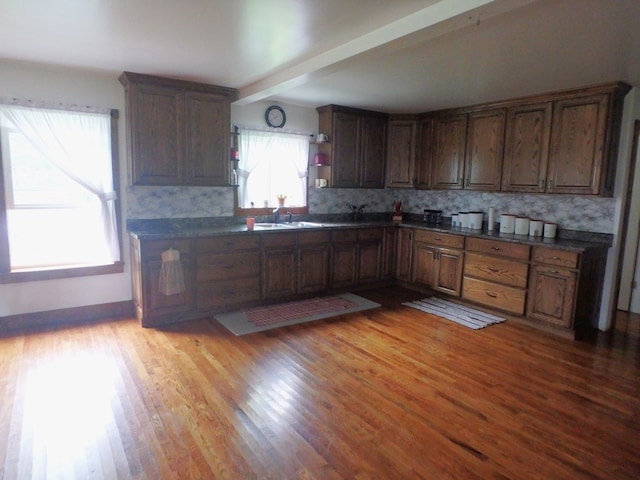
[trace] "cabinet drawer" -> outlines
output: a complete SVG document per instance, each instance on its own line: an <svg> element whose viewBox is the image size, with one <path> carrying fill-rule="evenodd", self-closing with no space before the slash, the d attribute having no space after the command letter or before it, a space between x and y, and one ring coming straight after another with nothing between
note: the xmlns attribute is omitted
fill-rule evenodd
<svg viewBox="0 0 640 480"><path fill-rule="evenodd" d="M451 247L452 248L463 248L465 240L464 236L460 235L445 234L441 233L422 230L415 230L414 242L426 243L434 245Z"/></svg>
<svg viewBox="0 0 640 480"><path fill-rule="evenodd" d="M260 246L260 236L253 234L248 234L246 235L230 235L211 237L199 238L195 240L196 250L197 253L224 253L245 250L259 250Z"/></svg>
<svg viewBox="0 0 640 480"><path fill-rule="evenodd" d="M348 230L336 230L331 232L331 242L346 242L353 243L357 241L357 237L358 231L355 229Z"/></svg>
<svg viewBox="0 0 640 480"><path fill-rule="evenodd" d="M579 254L575 252L539 247L534 247L532 260L537 263L542 263L550 265L566 267L567 268L577 268Z"/></svg>
<svg viewBox="0 0 640 480"><path fill-rule="evenodd" d="M324 230L316 230L314 231L300 232L298 237L299 245L307 245L324 243L328 243L330 240L330 236L328 231Z"/></svg>
<svg viewBox="0 0 640 480"><path fill-rule="evenodd" d="M530 250L530 246L521 244L472 237L468 237L466 243L466 250L506 257L518 259L527 261L529 258Z"/></svg>
<svg viewBox="0 0 640 480"><path fill-rule="evenodd" d="M465 276L463 280L463 285L462 298L471 301L518 315L524 314L526 291L521 289L498 284L482 280L475 279Z"/></svg>
<svg viewBox="0 0 640 480"><path fill-rule="evenodd" d="M241 304L260 301L260 288L259 279L255 278L248 278L225 282L203 282L197 285L197 308L201 309L208 308L225 307L225 309L231 306Z"/></svg>
<svg viewBox="0 0 640 480"><path fill-rule="evenodd" d="M214 254L197 255L197 264L196 277L198 281L219 280L225 280L238 278L257 277L260 275L260 255L258 251L255 252Z"/></svg>
<svg viewBox="0 0 640 480"><path fill-rule="evenodd" d="M371 229L364 229L358 230L358 242L364 242L381 241L383 237L384 232L382 228L375 228Z"/></svg>
<svg viewBox="0 0 640 480"><path fill-rule="evenodd" d="M475 253L467 252L465 256L464 273L465 276L470 276L520 288L526 288L528 273L528 263L524 263L509 259L488 256Z"/></svg>
<svg viewBox="0 0 640 480"><path fill-rule="evenodd" d="M168 249L173 248L179 251L181 255L186 254L190 254L192 250L191 239L164 239L162 240L152 240L144 241L141 246L142 256L145 260L151 258L160 259L161 253Z"/></svg>
<svg viewBox="0 0 640 480"><path fill-rule="evenodd" d="M274 247L289 247L294 248L297 244L297 233L265 233L263 236L263 243L265 248Z"/></svg>

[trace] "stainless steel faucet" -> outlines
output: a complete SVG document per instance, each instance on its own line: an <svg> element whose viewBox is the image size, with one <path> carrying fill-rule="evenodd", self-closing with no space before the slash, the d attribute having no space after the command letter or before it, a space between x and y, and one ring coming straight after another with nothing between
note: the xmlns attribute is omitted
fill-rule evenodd
<svg viewBox="0 0 640 480"><path fill-rule="evenodd" d="M277 207L273 210L274 218L274 223L279 223L280 218L279 207Z"/></svg>

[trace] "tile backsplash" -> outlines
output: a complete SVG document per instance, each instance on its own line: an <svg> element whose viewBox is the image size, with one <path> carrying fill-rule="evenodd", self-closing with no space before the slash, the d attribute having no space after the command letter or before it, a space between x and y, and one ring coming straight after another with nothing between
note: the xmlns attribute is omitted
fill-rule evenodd
<svg viewBox="0 0 640 480"><path fill-rule="evenodd" d="M348 204L366 205L366 212L390 212L394 200L402 200L404 212L419 214L425 209L443 210L445 217L460 211L488 211L489 207L495 207L496 219L502 213L511 213L558 223L560 228L603 233L613 233L616 204L616 199L585 196L559 195L535 195L457 191L394 189L323 189L309 188L309 214L345 213L349 212ZM226 187L144 187L136 186L127 188L127 219L138 219L220 217L233 216L233 189Z"/></svg>

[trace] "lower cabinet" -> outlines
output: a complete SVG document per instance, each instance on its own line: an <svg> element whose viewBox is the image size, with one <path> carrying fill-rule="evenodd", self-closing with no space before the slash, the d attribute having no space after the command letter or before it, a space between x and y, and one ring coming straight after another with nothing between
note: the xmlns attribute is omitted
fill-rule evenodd
<svg viewBox="0 0 640 480"><path fill-rule="evenodd" d="M371 229L362 229L358 230L358 285L379 282L382 278L382 269L384 232L384 228L373 228Z"/></svg>
<svg viewBox="0 0 640 480"><path fill-rule="evenodd" d="M480 304L518 315L523 315L525 311L525 303L527 295L527 285L530 249L528 245L512 243L469 237L466 242L462 298Z"/></svg>
<svg viewBox="0 0 640 480"><path fill-rule="evenodd" d="M227 308L232 308L245 304L258 302L260 298L260 238L256 236L246 236L231 235L200 238L194 240L196 255L196 288L197 308L201 310Z"/></svg>
<svg viewBox="0 0 640 480"><path fill-rule="evenodd" d="M298 293L306 293L321 292L327 290L329 285L330 236L327 230L317 231L299 232L298 263Z"/></svg>
<svg viewBox="0 0 640 480"><path fill-rule="evenodd" d="M263 236L263 263L262 267L263 287L263 298L266 300L291 297L297 294L298 288L297 289L298 271L297 232L289 232L285 233L265 233Z"/></svg>
<svg viewBox="0 0 640 480"><path fill-rule="evenodd" d="M396 240L395 265L395 278L402 282L411 282L412 265L414 229L408 228L399 228L397 233Z"/></svg>
<svg viewBox="0 0 640 480"><path fill-rule="evenodd" d="M414 234L412 282L430 287L434 290L460 297L464 255L463 251L465 238L463 236L438 233L427 231L417 230Z"/></svg>
<svg viewBox="0 0 640 480"><path fill-rule="evenodd" d="M337 230L331 232L331 267L330 288L335 289L348 288L356 285L358 277L358 255L357 230L352 229L350 230Z"/></svg>

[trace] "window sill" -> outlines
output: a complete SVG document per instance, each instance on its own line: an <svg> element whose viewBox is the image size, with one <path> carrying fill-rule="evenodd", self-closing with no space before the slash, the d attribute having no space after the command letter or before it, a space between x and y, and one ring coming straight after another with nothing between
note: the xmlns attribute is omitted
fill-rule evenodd
<svg viewBox="0 0 640 480"><path fill-rule="evenodd" d="M0 273L0 284L18 283L40 281L67 278L101 275L120 273L124 272L124 262L120 261L112 264L92 266L63 268L42 270L20 271Z"/></svg>

